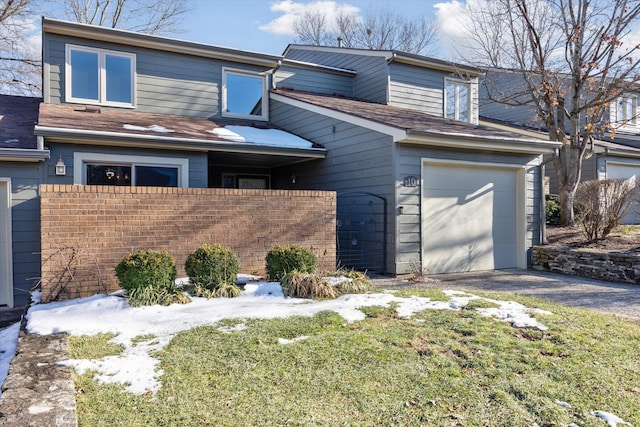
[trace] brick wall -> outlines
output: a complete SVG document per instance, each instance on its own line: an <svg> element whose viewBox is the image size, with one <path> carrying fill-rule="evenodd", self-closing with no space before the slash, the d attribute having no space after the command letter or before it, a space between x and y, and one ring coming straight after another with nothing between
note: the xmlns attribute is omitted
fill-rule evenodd
<svg viewBox="0 0 640 427"><path fill-rule="evenodd" d="M272 246L294 244L309 248L317 255L320 269L334 269L336 260L335 226L336 198L334 192L315 191L264 190L89 186L70 185L41 185L41 214L42 284L43 300L74 298L119 290L113 269L126 255L138 249L166 250L175 258L179 277L185 277L184 263L188 254L203 244L219 243L232 249L240 257L241 273L264 274L266 254Z"/></svg>

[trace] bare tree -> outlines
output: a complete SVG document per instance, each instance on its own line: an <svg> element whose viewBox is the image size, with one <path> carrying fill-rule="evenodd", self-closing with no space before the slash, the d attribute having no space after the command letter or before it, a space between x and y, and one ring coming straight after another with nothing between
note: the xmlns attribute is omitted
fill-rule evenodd
<svg viewBox="0 0 640 427"><path fill-rule="evenodd" d="M31 28L29 17L32 12L31 7L31 0L0 0L0 92L26 95L31 95L39 93L39 69L41 62L38 58L40 52L35 52L26 42L27 34Z"/></svg>
<svg viewBox="0 0 640 427"><path fill-rule="evenodd" d="M326 43L328 34L327 21L327 16L318 10L311 10L306 13L299 19L294 22L294 32L298 35L300 43L311 45L321 45Z"/></svg>
<svg viewBox="0 0 640 427"><path fill-rule="evenodd" d="M494 0L490 3L494 14L484 11L470 10L468 28L470 39L476 39L479 54L474 63L517 70L523 82L522 90L505 94L493 93L494 99L513 104L529 102L535 109L538 117L545 125L550 140L561 142L562 146L554 162L559 185L562 225L574 225L573 200L582 173L582 162L587 148L598 133L610 130L604 116L612 102L639 80L640 46L628 43L627 39L640 14L640 0Z"/></svg>
<svg viewBox="0 0 640 427"><path fill-rule="evenodd" d="M300 43L315 45L334 45L341 44L345 47L384 50L399 50L410 53L426 54L437 39L438 33L437 22L426 17L409 18L388 10L369 11L365 16L346 13L340 13L331 21L327 14L317 10L311 10L302 15L294 25L294 30Z"/></svg>
<svg viewBox="0 0 640 427"><path fill-rule="evenodd" d="M81 23L124 29L151 34L164 34L175 33L179 31L182 17L190 9L189 0L67 0L62 2L64 12L68 19Z"/></svg>

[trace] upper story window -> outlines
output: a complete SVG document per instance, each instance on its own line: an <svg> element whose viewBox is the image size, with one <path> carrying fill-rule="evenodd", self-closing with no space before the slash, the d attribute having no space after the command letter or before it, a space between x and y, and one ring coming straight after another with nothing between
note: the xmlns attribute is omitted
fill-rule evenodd
<svg viewBox="0 0 640 427"><path fill-rule="evenodd" d="M268 106L267 85L267 76L262 74L248 72L239 70L223 68L222 115L227 117L248 118L267 120L268 116L267 110Z"/></svg>
<svg viewBox="0 0 640 427"><path fill-rule="evenodd" d="M471 118L470 109L470 83L458 80L445 79L444 109L446 118L461 121L469 122Z"/></svg>
<svg viewBox="0 0 640 427"><path fill-rule="evenodd" d="M615 114L616 114L615 121L621 124L636 124L637 108L637 97L630 95L624 95L617 99L616 103Z"/></svg>
<svg viewBox="0 0 640 427"><path fill-rule="evenodd" d="M132 54L79 46L67 45L66 50L66 102L73 102L128 107L133 107L135 103L135 55Z"/></svg>

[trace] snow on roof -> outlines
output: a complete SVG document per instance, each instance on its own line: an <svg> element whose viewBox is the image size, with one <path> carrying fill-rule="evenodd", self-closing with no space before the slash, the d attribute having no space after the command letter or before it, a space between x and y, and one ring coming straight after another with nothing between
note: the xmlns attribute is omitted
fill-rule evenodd
<svg viewBox="0 0 640 427"><path fill-rule="evenodd" d="M176 131L172 130L171 130L164 127L160 125L151 125L146 127L128 124L123 124L123 128L128 130L147 131L151 131L161 133L172 133Z"/></svg>
<svg viewBox="0 0 640 427"><path fill-rule="evenodd" d="M303 148L312 148L312 143L304 139L290 133L276 129L261 129L248 126L237 126L229 125L224 127L214 129L209 132L223 139L235 142L278 147Z"/></svg>

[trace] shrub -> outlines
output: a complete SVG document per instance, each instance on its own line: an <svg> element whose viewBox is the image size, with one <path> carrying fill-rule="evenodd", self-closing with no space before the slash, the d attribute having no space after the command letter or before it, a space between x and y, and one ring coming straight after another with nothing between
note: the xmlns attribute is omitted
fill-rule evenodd
<svg viewBox="0 0 640 427"><path fill-rule="evenodd" d="M293 271L284 275L281 279L281 284L284 294L291 297L310 298L335 298L339 295L337 289L321 276L313 273Z"/></svg>
<svg viewBox="0 0 640 427"><path fill-rule="evenodd" d="M576 210L576 221L583 230L589 240L599 239L607 236L620 222L629 208L636 194L636 188L634 184L622 179L607 179L605 180L595 180L583 182L579 185L575 195L575 205L580 208Z"/></svg>
<svg viewBox="0 0 640 427"><path fill-rule="evenodd" d="M178 289L174 286L177 273L174 258L165 251L156 251L144 249L128 255L115 267L115 273L121 287L127 291L129 301L132 306L160 304L165 305L188 302L188 298Z"/></svg>
<svg viewBox="0 0 640 427"><path fill-rule="evenodd" d="M223 284L234 284L236 280L240 267L240 263L237 257L233 251L219 244L211 245L206 244L189 254L185 263L185 270L192 284L213 291Z"/></svg>
<svg viewBox="0 0 640 427"><path fill-rule="evenodd" d="M275 246L269 251L266 257L266 270L268 275L271 280L281 280L286 273L297 271L303 273L315 273L318 264L317 257L308 249L293 245L289 247L283 246Z"/></svg>
<svg viewBox="0 0 640 427"><path fill-rule="evenodd" d="M549 194L545 196L546 222L551 225L559 225L561 216L560 211L560 197L557 195L553 195Z"/></svg>

